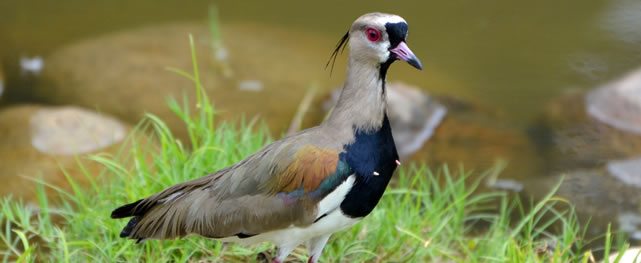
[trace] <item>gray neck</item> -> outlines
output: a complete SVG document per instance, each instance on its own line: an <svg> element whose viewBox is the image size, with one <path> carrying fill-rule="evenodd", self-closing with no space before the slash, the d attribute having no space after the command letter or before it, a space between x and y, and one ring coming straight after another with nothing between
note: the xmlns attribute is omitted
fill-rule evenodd
<svg viewBox="0 0 641 263"><path fill-rule="evenodd" d="M387 103L383 89L384 80L380 77L380 65L371 64L351 58L348 63L347 78L337 103L330 116L324 124L327 126L351 132L355 128L362 131L369 131L376 130L381 127L386 110Z"/></svg>

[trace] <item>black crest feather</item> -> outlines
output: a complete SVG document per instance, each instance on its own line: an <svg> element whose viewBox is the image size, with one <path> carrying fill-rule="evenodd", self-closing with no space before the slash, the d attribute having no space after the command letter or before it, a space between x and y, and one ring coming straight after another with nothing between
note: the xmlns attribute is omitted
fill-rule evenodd
<svg viewBox="0 0 641 263"><path fill-rule="evenodd" d="M340 54L342 54L347 45L347 43L349 39L349 30L339 41L336 46L327 63L325 68L327 69L331 62L330 76L332 72L334 67L335 61L340 52Z"/></svg>

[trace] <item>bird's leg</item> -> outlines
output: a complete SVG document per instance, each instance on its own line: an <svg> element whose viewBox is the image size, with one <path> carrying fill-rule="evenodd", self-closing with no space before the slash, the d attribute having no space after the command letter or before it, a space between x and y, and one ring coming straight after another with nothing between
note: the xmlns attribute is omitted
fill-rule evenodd
<svg viewBox="0 0 641 263"><path fill-rule="evenodd" d="M272 261L272 263L283 263L285 260L289 255L298 245L299 244L281 244L280 246L279 244L277 251L277 255Z"/></svg>
<svg viewBox="0 0 641 263"><path fill-rule="evenodd" d="M323 250L331 234L325 234L327 235L318 236L311 239L307 241L307 246L309 255L308 262L309 263L317 263Z"/></svg>
<svg viewBox="0 0 641 263"><path fill-rule="evenodd" d="M264 251L259 253L258 254L256 257L256 262L267 263L269 263L272 256L270 252L268 251Z"/></svg>

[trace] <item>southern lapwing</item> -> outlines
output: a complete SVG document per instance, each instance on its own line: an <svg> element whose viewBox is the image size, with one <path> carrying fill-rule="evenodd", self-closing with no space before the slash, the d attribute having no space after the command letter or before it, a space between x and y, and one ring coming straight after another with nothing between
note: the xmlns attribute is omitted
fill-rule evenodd
<svg viewBox="0 0 641 263"><path fill-rule="evenodd" d="M305 243L309 252L309 262L317 262L331 234L354 224L370 213L380 200L396 168L400 164L386 112L386 100L385 81L388 68L395 60L404 60L417 69L422 69L421 63L406 44L408 25L404 19L396 15L370 12L358 18L338 44L333 54L333 59L348 43L349 51L347 78L336 106L326 121L317 126L287 137L266 146L258 152L231 166L203 177L173 186L149 197L117 208L111 214L112 218L132 217L119 236L141 241L148 239L171 239L194 234L223 241L247 244L269 241L277 245L279 250L273 262L283 262L297 245Z"/></svg>

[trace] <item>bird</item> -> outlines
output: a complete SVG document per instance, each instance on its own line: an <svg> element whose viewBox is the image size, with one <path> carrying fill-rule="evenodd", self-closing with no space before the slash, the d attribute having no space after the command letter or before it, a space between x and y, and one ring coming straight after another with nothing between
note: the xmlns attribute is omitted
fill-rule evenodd
<svg viewBox="0 0 641 263"><path fill-rule="evenodd" d="M278 248L272 262L283 262L297 246L304 244L309 252L308 262L317 262L331 235L336 232L350 227L371 213L380 200L400 162L386 110L386 75L391 64L398 60L404 61L418 70L422 70L422 63L407 45L408 24L401 16L383 13L368 13L357 18L336 46L330 58L331 64L345 48L349 47L347 74L340 97L330 115L319 125L285 137L265 146L260 150L235 164L199 178L177 184L148 197L116 208L110 215L115 219L131 217L119 236L140 241L151 239L172 239L195 235L226 242L233 242L247 245L270 241Z"/></svg>

